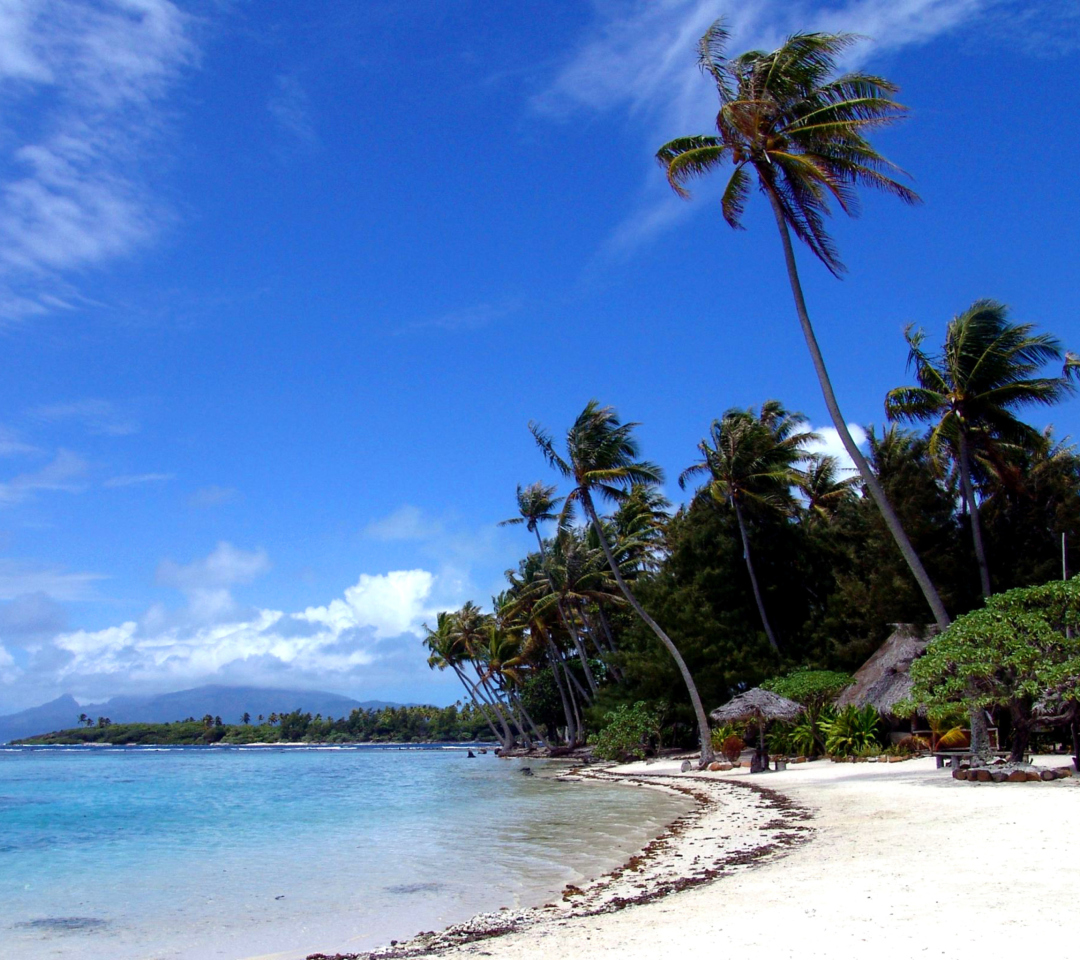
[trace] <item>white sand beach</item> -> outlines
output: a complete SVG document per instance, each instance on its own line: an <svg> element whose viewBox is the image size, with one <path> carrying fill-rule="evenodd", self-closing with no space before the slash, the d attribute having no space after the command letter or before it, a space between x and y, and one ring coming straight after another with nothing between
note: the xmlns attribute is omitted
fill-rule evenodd
<svg viewBox="0 0 1080 960"><path fill-rule="evenodd" d="M698 791L707 802L647 849L645 858L561 902L536 911L476 918L473 928L502 925L521 929L446 949L436 939L402 944L387 953L484 956L509 960L529 958L729 956L744 958L820 958L996 956L1035 950L1063 953L1075 949L1080 920L1080 777L1046 783L996 784L958 782L927 758L891 764L835 764L825 761L790 766L786 771L750 777L744 768L725 773L682 773L674 760L610 768L609 773ZM635 889L645 902L602 913ZM1056 756L1035 761L1058 768L1069 761ZM693 885L681 890L674 877L690 878ZM657 887L677 891L650 900Z"/></svg>

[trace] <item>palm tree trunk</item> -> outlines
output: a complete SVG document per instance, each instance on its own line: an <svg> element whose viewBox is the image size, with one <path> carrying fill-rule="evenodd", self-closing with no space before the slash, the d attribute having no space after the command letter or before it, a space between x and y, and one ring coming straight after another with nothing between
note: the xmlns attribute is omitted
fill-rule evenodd
<svg viewBox="0 0 1080 960"><path fill-rule="evenodd" d="M968 517L974 545L974 549L979 570L980 581L983 598L991 596L991 585L988 565L983 540L978 508L971 478L971 456L965 431L962 426L959 430L959 461L962 491L967 508Z"/></svg>
<svg viewBox="0 0 1080 960"><path fill-rule="evenodd" d="M561 620L573 640L583 667L586 679L594 698L598 690L598 686L588 664L584 646L571 619L567 616L563 606L561 597L556 594L556 605ZM538 530L534 526L534 533L537 539L543 569L548 575L550 584L550 574L547 569L546 551ZM551 586L554 592L554 585Z"/></svg>
<svg viewBox="0 0 1080 960"><path fill-rule="evenodd" d="M613 660L615 653L613 645L609 643L602 629L597 629L598 618L589 616L586 605L583 601L579 601L578 606L584 623L588 625L590 638L591 638L607 668L616 682L623 682L623 671Z"/></svg>
<svg viewBox="0 0 1080 960"><path fill-rule="evenodd" d="M625 597L637 614L650 628L675 660L688 691L698 724L701 749L699 766L704 767L713 761L715 757L711 742L711 730L694 681L683 658L672 640L647 613L625 583L611 550L587 489L581 491L581 501L592 524L616 581Z"/></svg>
<svg viewBox="0 0 1080 960"><path fill-rule="evenodd" d="M503 705L501 701L491 689L489 684L486 679L481 678L480 687L488 694L488 700L499 719L501 726L506 730L509 741L509 746L513 746L517 738L513 732L510 724L507 720L502 708Z"/></svg>
<svg viewBox="0 0 1080 960"><path fill-rule="evenodd" d="M763 179L762 184L772 206L782 241L788 275L801 328L811 356L828 411L845 449L857 467L889 530L920 588L940 628L944 629L950 624L950 618L920 559L914 549L875 474L851 436L841 412L809 317L799 277L787 222L779 199L772 184Z"/></svg>
<svg viewBox="0 0 1080 960"><path fill-rule="evenodd" d="M553 642L547 637L548 656L553 678L558 691L566 723L567 741L576 740L576 730L567 694L560 671L562 667L557 660Z"/></svg>
<svg viewBox="0 0 1080 960"><path fill-rule="evenodd" d="M774 652L779 656L780 652L779 646L768 619L751 559L750 547L747 532L740 507L736 498L732 497L731 501L736 517L742 541L744 558L751 582L753 592L761 620L769 642Z"/></svg>
<svg viewBox="0 0 1080 960"><path fill-rule="evenodd" d="M543 747L551 751L552 745L540 731L527 710L520 696L511 692L510 697L511 700L521 712L533 733Z"/></svg>
<svg viewBox="0 0 1080 960"><path fill-rule="evenodd" d="M601 624L607 639L607 641L613 653L618 653L618 647L615 640L609 619L602 603L598 600L596 605Z"/></svg>
<svg viewBox="0 0 1080 960"><path fill-rule="evenodd" d="M502 743L503 739L490 716L484 703L479 699L464 673L457 665L452 663L451 665L464 686L474 704L478 707L490 729L497 740Z"/></svg>
<svg viewBox="0 0 1080 960"><path fill-rule="evenodd" d="M555 646L548 635L546 636L548 652L552 673L560 698L566 723L568 745L572 746L576 745L577 737L577 727L564 684L560 672L562 668Z"/></svg>

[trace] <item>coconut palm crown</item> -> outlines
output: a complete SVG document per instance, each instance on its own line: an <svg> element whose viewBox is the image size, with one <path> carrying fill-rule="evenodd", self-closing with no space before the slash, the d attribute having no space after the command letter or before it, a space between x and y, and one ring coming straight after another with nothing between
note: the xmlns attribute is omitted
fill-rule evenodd
<svg viewBox="0 0 1080 960"><path fill-rule="evenodd" d="M669 142L656 155L675 191L686 198L685 183L730 162L734 167L721 201L723 215L731 226L740 227L755 173L759 189L769 200L779 232L796 310L827 408L845 450L851 458L942 629L951 621L938 593L871 468L852 437L838 403L805 302L790 233L794 232L835 276L845 269L823 224L833 201L852 216L858 211L857 186L884 190L910 204L919 201L916 193L889 175L899 169L873 149L865 134L902 117L906 108L892 100L896 87L882 78L856 72L835 76L837 57L860 38L847 34L806 33L793 35L774 52L752 51L731 59L724 54L728 33L720 20L711 26L699 43L699 65L715 84L720 101L715 135L683 137Z"/></svg>
<svg viewBox="0 0 1080 960"><path fill-rule="evenodd" d="M903 172L874 149L862 133L898 120L906 109L892 98L897 88L884 78L856 72L835 76L837 56L862 38L851 34L806 33L793 35L774 52L751 51L730 59L724 54L729 31L717 20L699 42L699 66L716 84L721 103L716 119L717 135L681 137L666 144L656 154L674 190L687 198L687 182L728 163L734 166L721 200L722 214L730 226L738 229L753 185L749 169L756 173L761 191L774 193L790 228L835 275L845 269L823 223L833 201L850 216L859 213L857 185L885 191L910 204L920 200L915 192L888 174Z"/></svg>
<svg viewBox="0 0 1080 960"><path fill-rule="evenodd" d="M937 355L924 349L925 332L910 327L904 332L909 346L909 368L913 366L918 384L890 390L885 402L886 415L892 420L934 422L929 439L929 451L939 460L951 459L959 469L962 493L968 509L983 595L990 596L991 582L983 543L972 474L977 458L991 467L1003 463L1002 447L1038 448L1046 442L1040 433L1011 412L1019 407L1060 403L1073 389L1067 365L1062 376L1039 376L1048 364L1060 364L1065 357L1060 341L1048 334L1034 334L1034 325L1011 323L1006 305L983 298L949 322L942 351Z"/></svg>

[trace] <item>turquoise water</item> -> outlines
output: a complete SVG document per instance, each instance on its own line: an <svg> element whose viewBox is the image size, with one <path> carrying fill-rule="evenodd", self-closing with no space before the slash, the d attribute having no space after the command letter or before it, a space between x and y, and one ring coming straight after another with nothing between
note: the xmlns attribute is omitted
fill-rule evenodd
<svg viewBox="0 0 1080 960"><path fill-rule="evenodd" d="M304 956L307 952L357 950L444 926L480 911L543 902L569 883L610 870L686 807L682 801L651 791L608 785L565 784L544 775L543 764L529 763L540 776L521 776L521 762L482 755L470 760L457 749L300 748L0 749L0 960L198 960Z"/></svg>

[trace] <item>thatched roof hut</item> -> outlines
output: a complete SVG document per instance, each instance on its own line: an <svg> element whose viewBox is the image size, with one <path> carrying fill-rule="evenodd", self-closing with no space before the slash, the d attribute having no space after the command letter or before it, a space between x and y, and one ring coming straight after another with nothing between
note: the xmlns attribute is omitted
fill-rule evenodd
<svg viewBox="0 0 1080 960"><path fill-rule="evenodd" d="M770 691L759 688L753 688L735 697L727 703L711 712L710 718L719 723L752 720L756 721L793 720L805 709L799 704Z"/></svg>
<svg viewBox="0 0 1080 960"><path fill-rule="evenodd" d="M912 662L924 653L929 642L938 632L936 625L894 624L894 631L880 648L855 672L853 683L842 692L837 702L838 707L853 705L857 707L871 705L887 718L896 719L893 708L898 702L907 699L913 689L909 670Z"/></svg>

